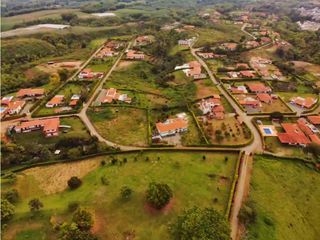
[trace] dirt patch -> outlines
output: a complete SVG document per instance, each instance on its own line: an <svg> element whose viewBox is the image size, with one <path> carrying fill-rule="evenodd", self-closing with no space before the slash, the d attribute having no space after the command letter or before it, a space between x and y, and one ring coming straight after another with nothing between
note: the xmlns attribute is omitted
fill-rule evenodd
<svg viewBox="0 0 320 240"><path fill-rule="evenodd" d="M72 176L76 176L82 178L91 171L97 168L100 163L95 159L91 160L87 160L71 163L59 164L48 166L31 168L24 171L23 170L23 174L33 177L39 185L39 188L46 194L51 194L65 190L67 186L67 182Z"/></svg>
<svg viewBox="0 0 320 240"><path fill-rule="evenodd" d="M132 61L129 61L123 60L121 61L120 61L117 67L117 70L124 69L125 69L136 62Z"/></svg>
<svg viewBox="0 0 320 240"><path fill-rule="evenodd" d="M106 225L106 221L105 216L101 214L101 211L96 210L94 214L94 223L92 228L91 231L94 234L96 234L100 232L104 229L105 229Z"/></svg>
<svg viewBox="0 0 320 240"><path fill-rule="evenodd" d="M55 73L59 70L62 69L66 69L71 70L80 68L80 67L83 62L81 61L69 61L65 62L58 62L51 64L46 64L46 63L38 65L39 66L35 67L42 71L50 74L51 73Z"/></svg>
<svg viewBox="0 0 320 240"><path fill-rule="evenodd" d="M292 61L292 62L297 69L301 69L312 73L316 75L319 75L320 73L320 65L313 64L308 62L300 61Z"/></svg>
<svg viewBox="0 0 320 240"><path fill-rule="evenodd" d="M219 180L219 184L221 185L225 185L229 182L229 178L224 176L220 176Z"/></svg>
<svg viewBox="0 0 320 240"><path fill-rule="evenodd" d="M144 207L145 211L149 213L151 215L156 215L165 214L165 215L169 213L169 212L172 208L174 204L175 200L173 197L166 206L161 209L157 209L151 206L150 204L146 203L145 203Z"/></svg>
<svg viewBox="0 0 320 240"><path fill-rule="evenodd" d="M27 223L21 224L12 224L8 225L8 229L7 227L5 231L5 234L2 235L2 239L5 240L11 240L15 239L16 235L20 232L24 230L31 230L39 228L43 225L42 224L33 222L30 219Z"/></svg>
<svg viewBox="0 0 320 240"><path fill-rule="evenodd" d="M218 89L211 83L210 84L203 80L198 80L200 81L195 81L196 86L197 90L196 95L196 99L200 99L208 97L213 95L219 93Z"/></svg>

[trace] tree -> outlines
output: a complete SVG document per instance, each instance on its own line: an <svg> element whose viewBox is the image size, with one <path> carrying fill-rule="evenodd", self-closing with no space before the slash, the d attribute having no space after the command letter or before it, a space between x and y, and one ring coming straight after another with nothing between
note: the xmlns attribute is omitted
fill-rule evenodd
<svg viewBox="0 0 320 240"><path fill-rule="evenodd" d="M1 199L1 222L5 222L9 220L13 217L15 209L14 210L14 205L9 202L9 201L5 199Z"/></svg>
<svg viewBox="0 0 320 240"><path fill-rule="evenodd" d="M147 202L157 209L161 209L162 208L168 204L173 195L171 188L166 184L162 183L157 183L153 182L149 184L149 187L146 193L146 198Z"/></svg>
<svg viewBox="0 0 320 240"><path fill-rule="evenodd" d="M70 178L67 183L70 189L73 190L81 186L82 182L81 179L77 178L79 177L74 176Z"/></svg>
<svg viewBox="0 0 320 240"><path fill-rule="evenodd" d="M4 193L4 198L10 202L10 203L14 204L18 202L19 198L19 194L17 190L16 189L12 189Z"/></svg>
<svg viewBox="0 0 320 240"><path fill-rule="evenodd" d="M36 212L40 210L42 207L43 209L43 204L39 199L35 198L35 199L30 200L28 204L31 212Z"/></svg>
<svg viewBox="0 0 320 240"><path fill-rule="evenodd" d="M254 223L256 221L257 215L256 211L252 202L247 202L249 203L244 204L240 211L239 216L239 218L240 222L247 226L248 225Z"/></svg>
<svg viewBox="0 0 320 240"><path fill-rule="evenodd" d="M282 121L284 116L283 115L281 112L273 112L270 114L270 118L271 120L274 119L279 119L277 120Z"/></svg>
<svg viewBox="0 0 320 240"><path fill-rule="evenodd" d="M63 226L62 233L60 239L63 240L97 240L97 236L96 238L90 231L83 231L78 228L77 224L73 223L71 223Z"/></svg>
<svg viewBox="0 0 320 240"><path fill-rule="evenodd" d="M61 18L65 21L69 22L74 19L77 19L78 17L76 14L72 13L63 13L62 15L61 13Z"/></svg>
<svg viewBox="0 0 320 240"><path fill-rule="evenodd" d="M86 209L81 209L76 210L76 211L73 216L73 221L77 226L80 230L85 231L89 231L91 228L93 224L93 221L91 213L85 210Z"/></svg>
<svg viewBox="0 0 320 240"><path fill-rule="evenodd" d="M319 155L320 157L320 144L314 143L310 143L312 144L308 144L306 148L306 151L311 153L315 155L314 156L318 157Z"/></svg>
<svg viewBox="0 0 320 240"><path fill-rule="evenodd" d="M211 208L206 208L202 209L195 207L186 211L181 215L177 218L176 222L172 225L170 231L173 239L178 240L188 240L192 239L203 240L230 240L230 230L228 225L225 219L220 213L215 210Z"/></svg>
<svg viewBox="0 0 320 240"><path fill-rule="evenodd" d="M132 189L127 186L123 186L120 191L120 195L121 199L125 200L129 200L132 195L133 191Z"/></svg>
<svg viewBox="0 0 320 240"><path fill-rule="evenodd" d="M62 69L58 70L58 75L59 73L60 80L64 82L65 81L68 79L69 73L67 69Z"/></svg>

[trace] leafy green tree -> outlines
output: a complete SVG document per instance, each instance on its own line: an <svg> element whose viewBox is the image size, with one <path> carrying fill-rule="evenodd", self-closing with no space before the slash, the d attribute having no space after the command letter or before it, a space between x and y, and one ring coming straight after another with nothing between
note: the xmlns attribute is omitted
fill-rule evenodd
<svg viewBox="0 0 320 240"><path fill-rule="evenodd" d="M78 228L77 224L76 223L72 223L63 226L61 235L60 240L97 240L97 237L93 235L90 231L84 231Z"/></svg>
<svg viewBox="0 0 320 240"><path fill-rule="evenodd" d="M4 195L3 197L11 203L14 204L18 202L19 200L19 194L17 190L16 189L12 189L8 191L3 194Z"/></svg>
<svg viewBox="0 0 320 240"><path fill-rule="evenodd" d="M67 183L70 189L73 190L81 186L82 182L82 180L75 176L74 176L70 178Z"/></svg>
<svg viewBox="0 0 320 240"><path fill-rule="evenodd" d="M9 220L13 217L15 211L14 206L14 205L9 202L9 201L5 199L1 199L1 222L5 222Z"/></svg>
<svg viewBox="0 0 320 240"><path fill-rule="evenodd" d="M75 14L73 13L63 13L62 15L61 13L61 18L65 21L70 22L70 21L75 19L79 17Z"/></svg>
<svg viewBox="0 0 320 240"><path fill-rule="evenodd" d="M147 191L146 192L146 199L149 204L158 209L160 209L167 205L172 197L173 195L173 193L170 187L166 184L162 183L157 183L153 182L149 184L149 187Z"/></svg>
<svg viewBox="0 0 320 240"><path fill-rule="evenodd" d="M240 222L247 226L248 225L254 223L256 221L257 215L256 210L254 206L253 202L247 202L247 203L243 205L241 209L239 214L239 218Z"/></svg>
<svg viewBox="0 0 320 240"><path fill-rule="evenodd" d="M80 230L85 231L89 231L93 225L93 221L91 213L85 210L86 209L77 209L73 216L73 221L77 226Z"/></svg>
<svg viewBox="0 0 320 240"><path fill-rule="evenodd" d="M175 223L171 227L170 231L173 239L178 240L189 240L193 239L200 240L230 240L230 230L228 224L224 218L220 213L215 210L211 208L206 208L202 209L195 207L186 211L178 217Z"/></svg>
<svg viewBox="0 0 320 240"><path fill-rule="evenodd" d="M121 199L125 200L129 200L131 198L133 191L132 189L127 186L123 186L120 191L120 195Z"/></svg>
<svg viewBox="0 0 320 240"><path fill-rule="evenodd" d="M43 209L43 204L39 199L35 198L35 199L30 200L28 204L31 212L36 212L40 210L42 207Z"/></svg>

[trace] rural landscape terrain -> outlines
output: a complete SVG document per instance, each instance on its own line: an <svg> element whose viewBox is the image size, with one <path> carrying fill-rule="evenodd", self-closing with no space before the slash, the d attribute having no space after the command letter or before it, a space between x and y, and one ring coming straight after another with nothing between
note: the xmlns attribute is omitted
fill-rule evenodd
<svg viewBox="0 0 320 240"><path fill-rule="evenodd" d="M7 240L215 240L320 240L320 2L316 0L184 0L42 0L2 0L1 5L1 93L0 97L1 137L1 238Z"/></svg>

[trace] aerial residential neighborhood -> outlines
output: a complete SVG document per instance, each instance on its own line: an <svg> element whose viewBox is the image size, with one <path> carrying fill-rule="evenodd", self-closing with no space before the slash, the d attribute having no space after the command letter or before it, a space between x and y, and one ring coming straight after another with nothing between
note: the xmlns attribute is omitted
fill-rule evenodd
<svg viewBox="0 0 320 240"><path fill-rule="evenodd" d="M245 0L167 1L111 0L91 1L62 0L56 1L4 0L1 6L1 80L0 109L1 133L1 237L6 240L78 240L126 239L134 240L319 240L320 232L320 102L320 2L312 0L257 1Z"/></svg>

